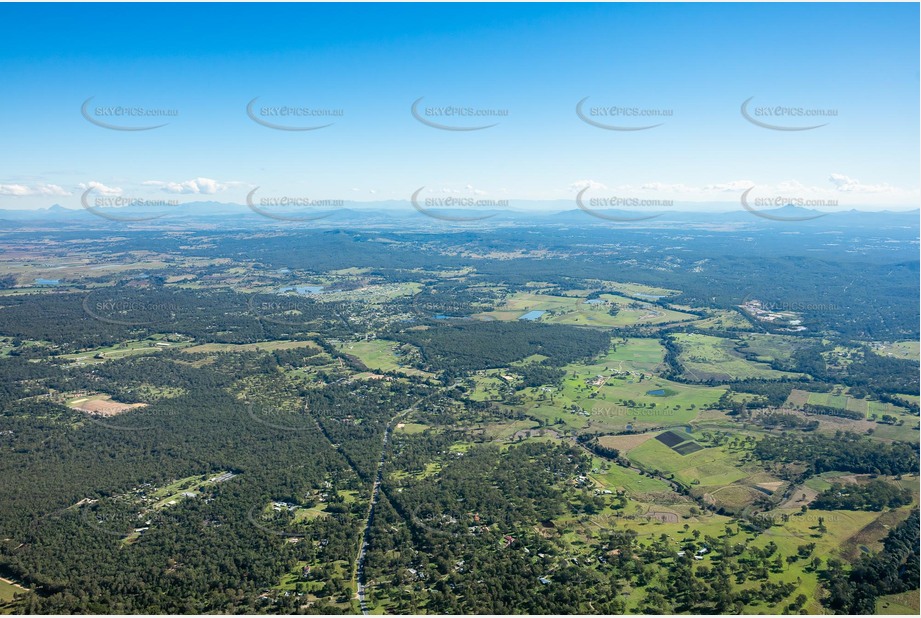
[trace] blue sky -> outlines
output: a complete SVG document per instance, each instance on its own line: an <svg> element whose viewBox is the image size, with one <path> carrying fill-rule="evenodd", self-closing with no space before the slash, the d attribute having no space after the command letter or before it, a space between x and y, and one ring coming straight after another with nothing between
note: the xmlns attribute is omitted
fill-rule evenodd
<svg viewBox="0 0 921 618"><path fill-rule="evenodd" d="M693 203L738 202L740 192L754 185L761 194L837 201L840 206L871 209L917 207L919 196L919 5L918 4L721 4L215 5L0 5L0 20L8 25L0 42L0 71L5 95L0 100L0 208L79 207L82 191L94 186L101 195L240 202L257 185L262 194L348 200L405 200L422 185L427 193L503 199L570 200L583 187L595 194ZM339 116L285 118L260 116L262 106L335 110ZM119 106L175 110L179 115L160 118L105 117L105 109ZM286 126L332 125L314 131L284 131L262 126L246 115L246 104L257 96L256 116ZM465 118L432 115L443 107L472 108L500 116ZM122 128L168 123L148 131L122 131L101 127L82 116L81 107L90 96L89 117ZM429 122L459 128L498 123L480 131L448 131L425 124L409 111L420 96L419 115ZM832 112L823 118L764 114L778 107ZM661 124L638 132L594 127L576 114L576 104L584 98L583 116L624 129ZM597 115L613 107L654 111L658 116ZM776 129L749 123L739 109L749 97L748 115ZM825 124L805 131L776 130Z"/></svg>

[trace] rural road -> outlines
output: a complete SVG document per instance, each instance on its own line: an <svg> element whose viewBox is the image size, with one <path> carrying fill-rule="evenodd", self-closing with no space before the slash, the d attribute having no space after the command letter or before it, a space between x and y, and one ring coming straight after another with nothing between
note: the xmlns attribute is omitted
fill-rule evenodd
<svg viewBox="0 0 921 618"><path fill-rule="evenodd" d="M364 571L364 564L369 543L370 529L373 522L374 510L378 500L383 473L383 468L386 458L387 448L393 429L398 421L412 411L422 401L432 395L420 398L408 408L398 413L390 419L383 435L381 453L376 474L372 487L365 524L361 537L361 543L354 564L353 579L356 584L356 595L363 615L369 615L366 598Z"/></svg>

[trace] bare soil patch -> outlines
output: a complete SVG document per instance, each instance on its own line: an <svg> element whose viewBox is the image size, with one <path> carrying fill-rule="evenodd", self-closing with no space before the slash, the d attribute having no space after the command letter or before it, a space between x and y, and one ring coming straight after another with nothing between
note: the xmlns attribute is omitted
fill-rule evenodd
<svg viewBox="0 0 921 618"><path fill-rule="evenodd" d="M75 400L70 404L70 408L98 416L109 417L116 416L130 410L147 406L149 404L143 403L137 403L129 404L113 401L107 396L98 396Z"/></svg>

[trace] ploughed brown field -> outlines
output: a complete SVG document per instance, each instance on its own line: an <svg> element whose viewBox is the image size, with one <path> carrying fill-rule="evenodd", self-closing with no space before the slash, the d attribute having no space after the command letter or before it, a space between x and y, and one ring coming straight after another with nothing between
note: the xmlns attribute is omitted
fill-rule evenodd
<svg viewBox="0 0 921 618"><path fill-rule="evenodd" d="M147 403L139 403L129 404L113 401L107 398L86 398L88 399L77 400L71 403L71 408L98 416L109 417L116 416L129 410L147 406Z"/></svg>

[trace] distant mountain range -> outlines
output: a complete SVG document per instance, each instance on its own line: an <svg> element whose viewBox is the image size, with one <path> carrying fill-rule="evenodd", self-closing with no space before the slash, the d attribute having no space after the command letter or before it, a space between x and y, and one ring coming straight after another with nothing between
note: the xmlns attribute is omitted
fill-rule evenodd
<svg viewBox="0 0 921 618"><path fill-rule="evenodd" d="M89 227L94 229L105 228L193 227L203 226L208 228L295 225L322 227L361 226L393 226L410 227L548 225L562 226L615 225L650 228L688 226L730 230L769 226L802 225L832 227L919 227L921 210L893 211L821 211L789 205L750 213L740 206L734 210L727 210L728 204L698 204L678 210L642 210L586 209L574 208L573 201L559 200L551 202L511 201L508 208L478 209L416 209L410 202L393 200L376 202L345 202L342 207L323 210L264 208L265 216L242 204L208 201L189 202L160 209L137 207L85 209L69 209L56 204L44 209L28 210L0 210L0 229Z"/></svg>

